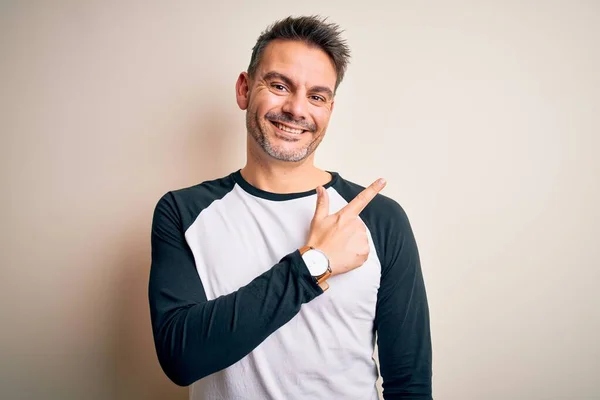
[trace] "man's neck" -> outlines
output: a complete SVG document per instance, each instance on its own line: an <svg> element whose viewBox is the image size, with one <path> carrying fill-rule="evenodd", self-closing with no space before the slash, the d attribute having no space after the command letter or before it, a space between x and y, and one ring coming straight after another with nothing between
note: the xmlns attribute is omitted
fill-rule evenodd
<svg viewBox="0 0 600 400"><path fill-rule="evenodd" d="M255 160L249 157L247 163L241 170L242 177L249 183L255 187L262 190L273 193L294 193L303 192L315 189L318 186L327 184L332 179L331 174L314 166L313 161L313 156L303 162L294 163L290 162L276 162L272 160L268 162Z"/></svg>

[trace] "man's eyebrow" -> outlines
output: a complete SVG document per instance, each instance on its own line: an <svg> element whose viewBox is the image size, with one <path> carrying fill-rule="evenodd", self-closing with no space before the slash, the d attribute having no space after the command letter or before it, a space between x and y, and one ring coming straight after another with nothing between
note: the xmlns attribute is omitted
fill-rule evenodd
<svg viewBox="0 0 600 400"><path fill-rule="evenodd" d="M319 93L323 93L325 95L330 99L334 98L333 97L333 93L332 90L327 87L323 86L315 86L311 88L311 91Z"/></svg>
<svg viewBox="0 0 600 400"><path fill-rule="evenodd" d="M295 87L295 86L292 80L288 77L280 73L274 71L270 71L263 76L263 79L266 80L278 79L282 81L289 86Z"/></svg>
<svg viewBox="0 0 600 400"><path fill-rule="evenodd" d="M278 79L282 81L287 85L292 87L296 86L292 80L288 77L278 72L270 71L263 76L263 79L266 80ZM310 88L311 93L312 92L322 93L332 100L333 97L333 91L329 88L325 86L314 86Z"/></svg>

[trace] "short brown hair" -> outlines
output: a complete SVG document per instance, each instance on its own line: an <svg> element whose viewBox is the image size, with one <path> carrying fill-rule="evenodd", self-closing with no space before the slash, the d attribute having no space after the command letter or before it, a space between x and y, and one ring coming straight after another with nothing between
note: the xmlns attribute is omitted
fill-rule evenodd
<svg viewBox="0 0 600 400"><path fill-rule="evenodd" d="M346 42L341 36L342 31L338 25L334 23L326 22L326 18L314 16L291 17L291 16L274 23L262 32L252 50L252 54L248 70L249 76L254 76L261 59L262 54L267 45L272 41L277 39L302 41L309 45L315 46L323 50L331 59L335 67L337 76L335 88L336 90L343 78L350 58L350 51Z"/></svg>

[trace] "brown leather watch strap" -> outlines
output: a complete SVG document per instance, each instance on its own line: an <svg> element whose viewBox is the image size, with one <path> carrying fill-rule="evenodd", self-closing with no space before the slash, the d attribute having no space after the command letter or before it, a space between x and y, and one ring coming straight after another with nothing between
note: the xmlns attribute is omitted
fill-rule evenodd
<svg viewBox="0 0 600 400"><path fill-rule="evenodd" d="M300 255L303 255L307 251L311 249L313 249L313 247L308 245L304 246L299 249Z"/></svg>

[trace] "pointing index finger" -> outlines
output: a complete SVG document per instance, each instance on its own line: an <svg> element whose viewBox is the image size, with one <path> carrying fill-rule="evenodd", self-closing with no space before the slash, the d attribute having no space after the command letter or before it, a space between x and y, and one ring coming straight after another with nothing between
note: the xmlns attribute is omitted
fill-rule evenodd
<svg viewBox="0 0 600 400"><path fill-rule="evenodd" d="M358 216L370 202L386 185L386 182L382 177L374 182L357 195L352 201L345 206L342 210L343 213L349 213Z"/></svg>

